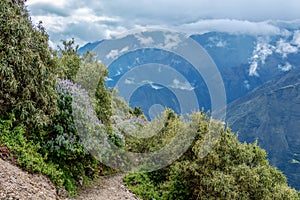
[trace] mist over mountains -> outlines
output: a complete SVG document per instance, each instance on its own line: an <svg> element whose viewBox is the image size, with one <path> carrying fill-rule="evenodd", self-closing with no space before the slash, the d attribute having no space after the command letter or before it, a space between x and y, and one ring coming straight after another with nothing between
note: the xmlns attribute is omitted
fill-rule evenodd
<svg viewBox="0 0 300 200"><path fill-rule="evenodd" d="M226 91L227 101L229 103L244 95L273 78L279 75L291 70L299 65L300 31L285 27L280 34L272 35L233 34L222 32L213 32L191 35L190 37L199 43L208 53L216 64L222 76ZM125 73L134 68L149 63L157 63L170 66L183 74L190 84L190 86L184 82L179 82L175 80L175 86L184 90L193 89L200 98L198 98L199 108L203 107L209 110L211 105L210 99L208 97L208 92L204 81L193 71L193 67L185 60L169 52L164 51L160 49L142 49L133 51L119 57L116 53L116 60L108 66L110 73L107 83L109 87L113 87L117 82ZM94 51L102 41L97 42L89 43L79 49L79 53L83 53L87 50ZM136 94L134 99L131 100L131 106L140 106L143 108L143 103L139 104L139 98ZM158 94L157 88L147 86L147 90L151 89ZM144 83L135 83L141 86L150 80L144 80ZM126 80L127 84L133 83L132 80ZM179 108L172 107L175 111ZM147 111L148 107L142 110Z"/></svg>

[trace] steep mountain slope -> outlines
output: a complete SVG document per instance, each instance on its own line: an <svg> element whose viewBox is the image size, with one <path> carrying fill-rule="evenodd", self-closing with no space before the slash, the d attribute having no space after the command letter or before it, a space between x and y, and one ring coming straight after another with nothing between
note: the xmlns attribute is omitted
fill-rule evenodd
<svg viewBox="0 0 300 200"><path fill-rule="evenodd" d="M227 108L227 122L234 131L238 132L240 141L253 142L257 139L260 146L266 150L271 164L282 170L287 177L290 184L300 190L300 102L300 69L298 68L287 73L281 77L276 77L251 93L229 104Z"/></svg>

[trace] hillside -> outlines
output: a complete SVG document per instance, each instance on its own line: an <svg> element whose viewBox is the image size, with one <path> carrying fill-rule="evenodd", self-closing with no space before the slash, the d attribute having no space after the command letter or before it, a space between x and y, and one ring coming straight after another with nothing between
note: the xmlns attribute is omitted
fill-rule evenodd
<svg viewBox="0 0 300 200"><path fill-rule="evenodd" d="M267 150L270 163L282 170L287 177L290 184L300 190L300 185L299 181L300 177L300 130L300 69L296 69L281 77L275 78L256 90L240 99L233 102L227 107L227 121L233 131L237 131L239 134L239 140L242 141L253 142L257 139L260 146Z"/></svg>

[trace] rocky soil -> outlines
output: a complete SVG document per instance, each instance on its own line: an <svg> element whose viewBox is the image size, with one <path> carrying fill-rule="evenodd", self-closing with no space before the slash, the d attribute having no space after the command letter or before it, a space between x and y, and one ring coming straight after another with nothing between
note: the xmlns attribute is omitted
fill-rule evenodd
<svg viewBox="0 0 300 200"><path fill-rule="evenodd" d="M42 175L36 174L31 174L22 170L16 166L14 160L9 158L7 154L4 153L6 149L1 149L0 154L0 200L12 200L16 199L21 200L26 200L30 199L35 200L81 200L137 200L138 198L127 189L124 185L122 181L123 175L113 175L105 176L101 177L94 181L91 185L83 187L79 189L78 196L74 197L61 198L58 193L55 187L48 178Z"/></svg>
<svg viewBox="0 0 300 200"><path fill-rule="evenodd" d="M93 185L82 188L80 192L79 190L79 195L73 198L66 198L69 200L138 200L138 198L127 189L124 185L122 181L122 179L124 175L111 175L107 176L103 176L93 183Z"/></svg>
<svg viewBox="0 0 300 200"><path fill-rule="evenodd" d="M15 199L23 200L27 199L38 200L53 200L60 199L58 198L55 186L51 183L49 179L44 176L36 174L30 174L21 170L21 169L13 165L9 162L5 161L0 158L0 199L6 200Z"/></svg>

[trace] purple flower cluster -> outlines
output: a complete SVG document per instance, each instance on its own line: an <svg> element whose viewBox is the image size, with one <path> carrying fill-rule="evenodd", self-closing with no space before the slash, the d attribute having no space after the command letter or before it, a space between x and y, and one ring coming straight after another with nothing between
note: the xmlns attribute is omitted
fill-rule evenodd
<svg viewBox="0 0 300 200"><path fill-rule="evenodd" d="M141 126L145 125L145 124L148 122L143 119L138 117L136 118L132 118L131 120L131 124Z"/></svg>
<svg viewBox="0 0 300 200"><path fill-rule="evenodd" d="M75 126L79 135L80 139L88 149L93 149L98 148L105 143L106 135L104 126L97 117L93 106L92 105L87 91L81 88L81 86L71 82L70 80L57 79L58 85L57 83L56 89L62 98L67 98L67 96L72 96L72 113L74 121Z"/></svg>
<svg viewBox="0 0 300 200"><path fill-rule="evenodd" d="M68 150L72 151L73 153L74 149L74 145L76 142L76 138L75 136L71 136L65 133L62 135L57 135L55 139L53 137L51 140L52 145L51 147L52 149L56 148L59 149L63 146Z"/></svg>
<svg viewBox="0 0 300 200"><path fill-rule="evenodd" d="M26 3L28 1L26 0L15 0L14 3L15 5L19 5L20 2L22 2L22 5Z"/></svg>

